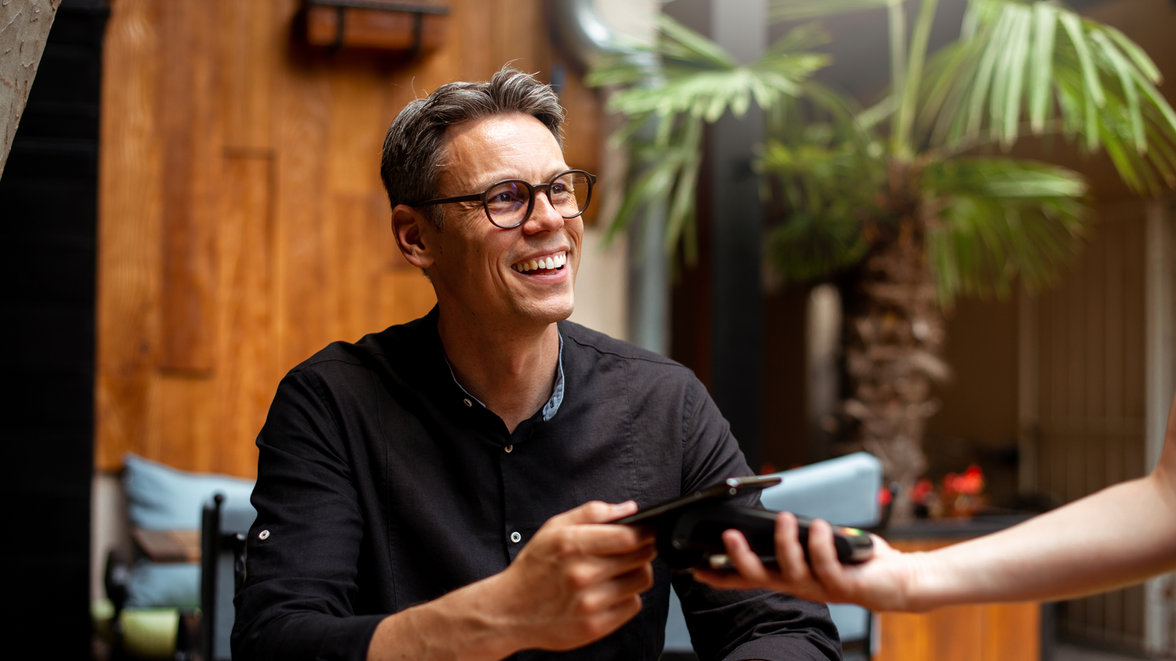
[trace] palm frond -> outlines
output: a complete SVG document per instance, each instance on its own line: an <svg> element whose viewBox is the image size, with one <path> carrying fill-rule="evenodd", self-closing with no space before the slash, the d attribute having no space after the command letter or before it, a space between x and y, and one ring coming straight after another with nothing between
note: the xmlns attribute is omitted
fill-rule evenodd
<svg viewBox="0 0 1176 661"><path fill-rule="evenodd" d="M758 61L743 66L718 45L663 14L659 16L657 41L642 51L661 64L653 66L627 58L606 59L588 74L589 85L619 87L610 97L607 108L626 119L611 140L625 142L635 156L636 169L606 236L611 237L629 226L649 205L656 204L667 208L665 243L669 252L682 245L688 259L694 257L695 225L694 199L700 164L703 127L729 113L736 118L745 116L753 105L767 110L803 94L803 83L816 71L827 64L828 56L811 50L829 38L814 26L799 27L782 36Z"/></svg>
<svg viewBox="0 0 1176 661"><path fill-rule="evenodd" d="M767 239L764 258L785 283L824 279L859 262L871 245L862 231L863 221L879 216L875 207L886 180L885 161L879 158L882 146L871 142L840 115L832 115L833 121L818 123L809 118L802 134L787 142L770 140L758 164L783 211Z"/></svg>
<svg viewBox="0 0 1176 661"><path fill-rule="evenodd" d="M805 212L797 212L790 217L787 223L781 224L769 233L765 247L765 257L783 282L801 283L819 281L859 263L869 249L869 242L863 237L860 224L849 218L832 219L822 215Z"/></svg>
<svg viewBox="0 0 1176 661"><path fill-rule="evenodd" d="M1084 18L1060 5L1048 2L1025 3L1013 0L970 0L962 38L936 54L928 66L920 93L919 127L928 137L925 144L948 153L959 153L986 141L1006 148L1025 135L1055 131L1077 142L1087 151L1105 150L1111 154L1121 177L1134 189L1153 191L1176 182L1168 177L1169 167L1148 148L1154 138L1168 145L1176 144L1176 115L1156 88L1159 72L1145 53L1115 29ZM1152 133L1145 128L1149 121L1156 122Z"/></svg>
<svg viewBox="0 0 1176 661"><path fill-rule="evenodd" d="M1040 134L1044 128L1045 120L1051 109L1050 102L1050 85L1052 66L1052 55L1057 23L1052 12L1046 3L1034 4L1033 16L1031 57L1028 61L1029 70L1028 74L1029 94L1028 110L1031 131Z"/></svg>
<svg viewBox="0 0 1176 661"><path fill-rule="evenodd" d="M938 284L940 300L946 304L961 294L998 297L1007 295L1016 280L1021 280L1029 290L1039 289L1057 280L1064 267L1080 251L1086 225L1083 218L1085 183L1081 176L1068 169L1036 162L999 158L957 159L931 164L923 173L923 186L928 198L928 209L934 210L935 216L929 221L928 250Z"/></svg>

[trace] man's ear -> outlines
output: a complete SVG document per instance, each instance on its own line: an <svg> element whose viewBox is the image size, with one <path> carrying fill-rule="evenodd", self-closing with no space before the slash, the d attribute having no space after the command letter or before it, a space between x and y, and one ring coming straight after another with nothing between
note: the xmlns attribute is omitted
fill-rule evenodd
<svg viewBox="0 0 1176 661"><path fill-rule="evenodd" d="M431 244L430 236L436 231L430 220L414 208L406 205L398 205L392 209L391 225L399 248L406 260L412 265L422 269L427 269L433 262L433 257L430 250Z"/></svg>

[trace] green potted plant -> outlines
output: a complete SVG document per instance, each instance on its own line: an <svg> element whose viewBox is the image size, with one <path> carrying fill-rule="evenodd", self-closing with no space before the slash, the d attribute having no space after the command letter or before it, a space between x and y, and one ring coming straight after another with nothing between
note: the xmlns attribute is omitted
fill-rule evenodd
<svg viewBox="0 0 1176 661"><path fill-rule="evenodd" d="M608 106L626 120L616 139L624 140L643 170L632 175L611 229L617 233L638 220L645 205L658 204L666 209L665 247L694 257L694 202L705 126L727 113L742 117L753 102L764 110L767 137L757 154L765 205L778 217L765 243L765 259L785 281L845 281L845 375L849 392L841 411L855 443L883 459L887 479L901 486L894 507L896 521L910 516L909 491L925 469L924 424L934 412L932 387L947 371L942 355L946 311L958 295L1006 295L1018 282L1033 291L1053 283L1080 247L1087 224L1087 184L1082 174L1063 166L1019 157L1010 150L1027 137L1056 136L1081 150L1108 154L1119 176L1134 192L1151 193L1176 184L1176 114L1155 87L1161 74L1144 51L1116 29L1084 17L1055 2L967 0L959 37L932 52L929 43L938 0L775 0L772 17L792 26L758 61L743 65L714 43L665 16L659 16L657 42L647 47L661 63L655 69L622 57L604 61L590 73L590 83L615 89ZM889 38L889 83L876 99L855 99L821 84L815 75L831 61L820 49L829 39L815 19L872 8L884 10Z"/></svg>

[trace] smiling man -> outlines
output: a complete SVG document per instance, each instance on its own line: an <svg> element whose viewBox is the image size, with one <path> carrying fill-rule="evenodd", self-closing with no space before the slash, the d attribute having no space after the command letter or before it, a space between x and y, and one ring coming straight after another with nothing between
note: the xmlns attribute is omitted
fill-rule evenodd
<svg viewBox="0 0 1176 661"><path fill-rule="evenodd" d="M438 305L421 319L366 336L355 343L334 343L295 368L282 380L259 437L258 477L252 500L259 514L247 540L246 579L238 594L233 643L235 659L615 659L655 661L661 653L671 583L681 598L696 648L702 659L840 659L836 633L825 607L769 592L719 591L695 582L689 573L674 574L657 558L650 534L610 522L637 509L733 477L752 473L703 385L683 366L570 322L583 236L582 214L590 202L596 177L565 163L562 147L563 111L552 89L527 75L506 67L486 83L452 83L407 106L389 126L380 167L392 208L392 225L402 257L428 275Z"/></svg>

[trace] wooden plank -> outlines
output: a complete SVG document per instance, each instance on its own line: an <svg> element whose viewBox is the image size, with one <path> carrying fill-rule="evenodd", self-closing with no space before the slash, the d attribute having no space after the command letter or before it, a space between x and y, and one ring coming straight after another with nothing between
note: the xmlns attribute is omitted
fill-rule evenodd
<svg viewBox="0 0 1176 661"><path fill-rule="evenodd" d="M120 0L106 27L100 142L98 283L96 296L97 334L96 367L95 463L99 469L114 470L121 466L123 454L129 450L142 453L146 435L150 385L159 350L157 340L161 230L161 143L156 104L158 100L158 27L153 4L144 0Z"/></svg>
<svg viewBox="0 0 1176 661"><path fill-rule="evenodd" d="M320 157L326 159L326 186L332 193L361 194L384 191L379 174L380 149L388 126L392 118L385 113L381 105L383 84L387 77L382 71L373 68L340 70L325 78L327 89L326 124L323 128L331 137ZM337 217L330 221L350 225L360 219Z"/></svg>
<svg viewBox="0 0 1176 661"><path fill-rule="evenodd" d="M883 613L879 615L880 648L872 661L1037 661L1040 657L1040 605L1035 603L952 606L921 614L901 613Z"/></svg>
<svg viewBox="0 0 1176 661"><path fill-rule="evenodd" d="M872 661L918 661L924 659L932 659L929 619L925 614L897 613L881 613L877 621L879 636L879 645Z"/></svg>
<svg viewBox="0 0 1176 661"><path fill-rule="evenodd" d="M951 606L924 613L881 613L878 618L879 648L872 661L1037 661L1040 657L1040 604L1033 602L1020 603ZM931 550L961 540L953 539L900 539L891 541L894 547L907 552Z"/></svg>
<svg viewBox="0 0 1176 661"><path fill-rule="evenodd" d="M274 302L278 326L276 339L281 365L292 367L332 339L329 326L331 310L326 301L337 284L330 276L325 258L334 228L329 225L326 209L328 198L322 184L329 176L325 154L329 153L330 95L329 80L325 68L292 71L287 85L282 88L279 104L284 109L278 118L279 151L277 165L277 252L275 256L278 283Z"/></svg>
<svg viewBox="0 0 1176 661"><path fill-rule="evenodd" d="M275 148L275 118L279 110L276 104L277 86L283 79L283 56L289 48L289 24L297 10L298 0L270 0L266 2L242 2L238 0L218 0L215 7L218 36L217 66L221 70L222 92L216 100L223 124L225 148L240 150L270 150Z"/></svg>
<svg viewBox="0 0 1176 661"><path fill-rule="evenodd" d="M381 300L385 309L393 310L394 312L384 325L410 320L424 315L437 303L433 290L423 274L418 271L410 269L398 269L383 274L380 279Z"/></svg>
<svg viewBox="0 0 1176 661"><path fill-rule="evenodd" d="M217 366L218 397L215 415L221 435L212 441L218 450L204 469L250 477L255 476L257 453L254 441L263 423L274 390L283 373L274 347L275 321L273 310L275 229L274 208L275 169L273 152L231 151L225 154L221 204L223 222L219 234L220 269L218 275L221 307Z"/></svg>
<svg viewBox="0 0 1176 661"><path fill-rule="evenodd" d="M347 193L334 195L331 214L339 220L339 236L333 261L337 264L341 286L353 293L347 300L348 305L340 305L337 317L339 338L353 341L365 334L382 328L392 323L393 309L378 305L379 293L372 285L379 276L383 262L380 250L389 247L388 242L373 240L380 235L389 236L391 232L386 222L379 222L387 216L387 202L380 203L379 197L374 193L364 194Z"/></svg>
<svg viewBox="0 0 1176 661"><path fill-rule="evenodd" d="M221 431L214 415L216 402L219 395L217 382L208 376L179 371L161 371L152 379L150 407L147 420L148 430L142 452L146 457L160 460L178 469L192 471L205 471L212 462L212 458L221 451Z"/></svg>
<svg viewBox="0 0 1176 661"><path fill-rule="evenodd" d="M132 526L131 531L132 540L144 553L148 559L157 562L199 562L201 553L200 542L201 530L151 530Z"/></svg>
<svg viewBox="0 0 1176 661"><path fill-rule="evenodd" d="M982 607L984 657L985 661L1000 661L1006 659L1017 659L1036 660L1041 658L1041 607L1037 604L996 604Z"/></svg>
<svg viewBox="0 0 1176 661"><path fill-rule="evenodd" d="M209 202L214 192L220 138L214 104L220 92L215 76L220 67L214 66L216 26L212 20L216 14L206 11L205 3L188 0L170 3L168 11L162 12L160 56L168 65L159 71L160 106L164 145L164 189L161 357L161 369L208 374L212 369L215 348L215 242L213 206Z"/></svg>

